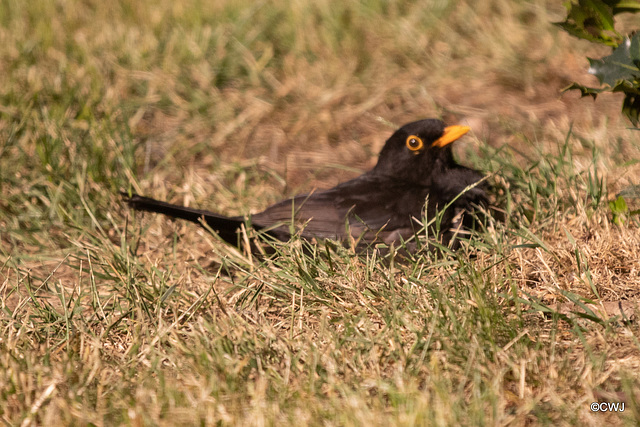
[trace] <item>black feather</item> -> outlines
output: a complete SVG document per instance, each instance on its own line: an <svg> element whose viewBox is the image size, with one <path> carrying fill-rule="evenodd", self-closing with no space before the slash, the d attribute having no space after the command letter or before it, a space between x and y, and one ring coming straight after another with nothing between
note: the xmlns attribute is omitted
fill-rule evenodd
<svg viewBox="0 0 640 427"><path fill-rule="evenodd" d="M289 240L291 227L302 228L302 237L308 240L327 239L342 241L357 239L361 248L380 242L389 244L412 236L420 227L418 223L424 215L431 219L449 204L447 211L443 213L440 229L445 244L454 235L446 230L453 227L472 227L472 222L463 214L487 203L484 182L461 195L464 189L482 180L482 174L454 162L449 141L443 146L435 144L448 130L440 120L428 119L407 124L396 131L385 143L375 168L359 177L327 190L299 196L278 203L251 217L251 226L283 241ZM136 195L128 196L123 194L127 203L134 209L158 213L199 223L203 221L226 241L234 245L238 243L237 232L246 219L242 217L228 217L204 210L183 207ZM411 150L406 143L411 136L417 136L424 144L420 150Z"/></svg>

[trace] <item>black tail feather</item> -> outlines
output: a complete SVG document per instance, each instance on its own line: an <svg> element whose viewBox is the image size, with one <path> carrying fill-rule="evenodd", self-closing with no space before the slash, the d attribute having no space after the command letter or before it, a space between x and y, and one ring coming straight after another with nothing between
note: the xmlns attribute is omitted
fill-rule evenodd
<svg viewBox="0 0 640 427"><path fill-rule="evenodd" d="M132 208L136 210L158 213L174 218L184 219L202 225L201 218L212 229L218 233L222 239L231 244L238 245L238 231L244 222L244 218L240 217L226 217L209 211L196 209L173 204L134 194L130 196L124 192L120 192L126 203Z"/></svg>

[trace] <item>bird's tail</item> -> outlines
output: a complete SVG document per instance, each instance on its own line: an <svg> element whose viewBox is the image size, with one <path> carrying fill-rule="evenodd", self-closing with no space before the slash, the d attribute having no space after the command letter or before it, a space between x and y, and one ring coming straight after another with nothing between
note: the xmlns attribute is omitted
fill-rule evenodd
<svg viewBox="0 0 640 427"><path fill-rule="evenodd" d="M233 245L238 245L238 231L244 222L243 217L227 217L209 211L196 209L173 204L134 194L130 196L124 192L120 192L128 206L136 210L163 214L172 218L177 218L187 220L202 225L201 219L212 229L217 232L222 239Z"/></svg>

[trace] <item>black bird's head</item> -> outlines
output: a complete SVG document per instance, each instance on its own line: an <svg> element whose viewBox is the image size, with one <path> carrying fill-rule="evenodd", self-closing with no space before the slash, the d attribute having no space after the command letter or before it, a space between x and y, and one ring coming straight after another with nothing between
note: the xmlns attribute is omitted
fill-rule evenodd
<svg viewBox="0 0 640 427"><path fill-rule="evenodd" d="M432 181L433 176L455 165L452 154L450 144L468 132L470 128L463 126L446 126L442 121L435 119L425 119L404 125L395 132L386 142L380 153L377 165L372 172L391 177L399 180L427 185Z"/></svg>

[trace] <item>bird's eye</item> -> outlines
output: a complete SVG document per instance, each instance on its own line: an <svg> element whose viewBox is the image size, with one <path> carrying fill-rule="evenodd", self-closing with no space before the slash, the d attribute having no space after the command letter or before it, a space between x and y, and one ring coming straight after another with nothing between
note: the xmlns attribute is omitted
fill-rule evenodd
<svg viewBox="0 0 640 427"><path fill-rule="evenodd" d="M406 146L412 151L417 152L422 149L424 145L422 139L417 136L413 135L411 135L407 138L406 142Z"/></svg>

